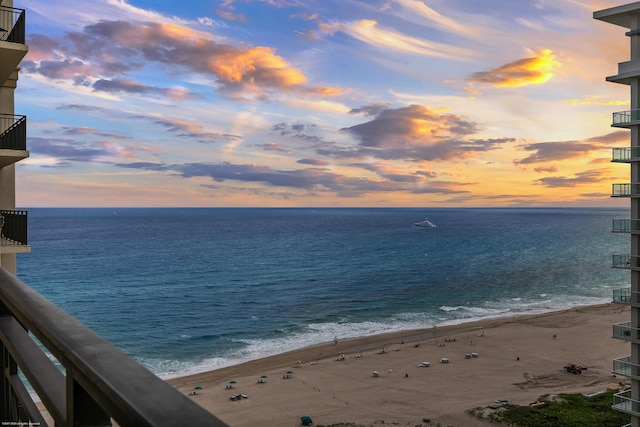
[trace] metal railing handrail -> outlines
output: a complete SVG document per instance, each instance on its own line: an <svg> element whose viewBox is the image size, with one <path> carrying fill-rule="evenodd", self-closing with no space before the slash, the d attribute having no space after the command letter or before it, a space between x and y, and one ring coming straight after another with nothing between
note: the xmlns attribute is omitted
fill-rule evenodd
<svg viewBox="0 0 640 427"><path fill-rule="evenodd" d="M54 419L56 426L109 425L103 422L112 418L121 426L171 426L175 425L220 426L227 425L186 396L133 360L103 338L51 302L4 269L0 267L0 300L4 317L0 319L0 338L5 349L11 354L13 361L24 374L39 395L43 403ZM23 328L14 328L18 323L34 335L65 369L66 378L62 384L66 391L63 397L59 397L61 382L41 361L28 361L32 355L19 331ZM13 387L17 377L15 373L8 379L7 361L5 360L4 391L8 382ZM87 408L102 410L104 414L97 425L95 415L87 415ZM17 322L5 322L13 316Z"/></svg>
<svg viewBox="0 0 640 427"><path fill-rule="evenodd" d="M612 292L612 302L621 302L628 303L632 302L632 297L635 296L634 300L637 301L638 299L638 292L632 292L630 287L615 289Z"/></svg>
<svg viewBox="0 0 640 427"><path fill-rule="evenodd" d="M640 146L633 146L631 147L618 147L612 148L612 162L631 162L632 159L636 159L640 157Z"/></svg>
<svg viewBox="0 0 640 427"><path fill-rule="evenodd" d="M3 31L0 31L0 41L5 41L22 44L25 44L26 40L25 10L23 9L16 8L0 5L0 27Z"/></svg>
<svg viewBox="0 0 640 427"><path fill-rule="evenodd" d="M27 118L23 115L0 114L0 149L26 150Z"/></svg>
<svg viewBox="0 0 640 427"><path fill-rule="evenodd" d="M612 268L636 269L640 268L640 255L632 255L629 253L613 253L612 256Z"/></svg>
<svg viewBox="0 0 640 427"><path fill-rule="evenodd" d="M8 240L11 244L28 245L28 227L27 223L28 215L28 211L24 210L0 210L0 238Z"/></svg>
<svg viewBox="0 0 640 427"><path fill-rule="evenodd" d="M616 393L613 396L614 401L613 408L617 410L635 415L640 415L640 401L631 398L632 391L629 389Z"/></svg>

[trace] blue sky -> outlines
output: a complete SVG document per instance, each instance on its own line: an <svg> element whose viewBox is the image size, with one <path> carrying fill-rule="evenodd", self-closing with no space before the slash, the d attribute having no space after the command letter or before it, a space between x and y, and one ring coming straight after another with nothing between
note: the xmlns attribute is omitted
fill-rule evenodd
<svg viewBox="0 0 640 427"><path fill-rule="evenodd" d="M611 164L611 148L629 145L628 131L610 127L612 112L628 109L628 87L605 82L629 56L626 30L591 19L592 12L625 3L605 0L380 0L321 0L131 1L21 0L13 6L26 9L29 53L22 63L15 112L28 115L30 158L17 165L17 204L22 207L61 206L612 206L626 203L609 197L612 182L628 182L628 166Z"/></svg>

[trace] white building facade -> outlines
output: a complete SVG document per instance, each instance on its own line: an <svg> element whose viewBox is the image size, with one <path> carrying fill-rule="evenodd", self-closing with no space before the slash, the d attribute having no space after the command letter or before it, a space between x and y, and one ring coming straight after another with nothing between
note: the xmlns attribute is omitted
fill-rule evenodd
<svg viewBox="0 0 640 427"><path fill-rule="evenodd" d="M640 1L619 6L594 12L594 19L626 28L625 35L629 37L630 47L630 61L618 63L618 73L605 79L610 82L626 85L630 88L630 110L613 113L612 126L630 130L630 146L613 149L612 161L630 165L630 180L625 183L614 183L612 189L612 197L624 197L630 199L630 219L614 219L612 232L628 234L630 241L630 253L613 254L613 267L630 270L630 288L614 291L614 301L630 304L630 321L613 325L613 337L630 343L630 355L613 360L613 372L630 378L631 388L616 394L614 398L613 407L631 415L631 427L640 427Z"/></svg>

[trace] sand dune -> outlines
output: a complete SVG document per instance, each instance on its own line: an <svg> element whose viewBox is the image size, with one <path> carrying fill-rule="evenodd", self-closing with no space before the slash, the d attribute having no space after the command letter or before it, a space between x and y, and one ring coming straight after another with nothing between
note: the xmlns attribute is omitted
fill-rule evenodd
<svg viewBox="0 0 640 427"><path fill-rule="evenodd" d="M629 307L615 304L604 304L545 314L485 321L341 341L311 347L206 373L169 380L180 391L190 395L196 386L203 387L191 398L232 426L300 426L300 416L309 415L316 424L328 425L341 422L371 425L381 421L410 426L420 425L424 418L443 425L467 427L492 425L468 416L466 410L504 399L517 404L527 404L543 394L563 392L597 392L626 379L611 374L612 358L629 355L629 344L611 338L612 324L629 320ZM569 374L563 368L567 362L575 362L589 368L580 375ZM230 401L230 395L245 394L247 398ZM423 360L431 363L429 367L418 367ZM233 389L226 388L231 380L237 381ZM293 372L290 378L283 378L288 370ZM263 383L257 382L263 374L267 376ZM440 358L447 358L449 363L440 363Z"/></svg>

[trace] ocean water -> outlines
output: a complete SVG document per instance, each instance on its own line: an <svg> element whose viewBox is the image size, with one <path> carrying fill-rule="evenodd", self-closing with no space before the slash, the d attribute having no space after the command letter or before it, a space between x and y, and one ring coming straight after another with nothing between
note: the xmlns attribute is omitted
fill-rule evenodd
<svg viewBox="0 0 640 427"><path fill-rule="evenodd" d="M210 370L301 347L344 338L481 319L542 312L611 301L612 290L630 285L628 272L611 268L611 253L628 252L629 236L611 233L611 219L628 217L627 209L249 209L119 208L114 209L29 208L29 241L33 252L18 255L18 277L163 378ZM437 227L423 228L412 225L428 217Z"/></svg>

